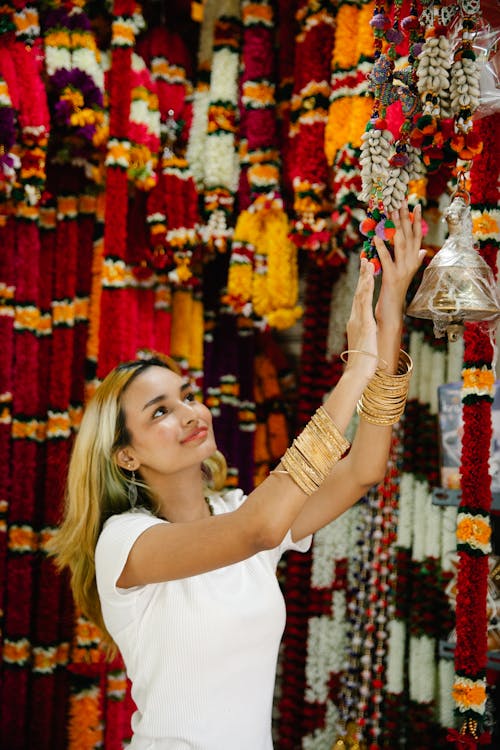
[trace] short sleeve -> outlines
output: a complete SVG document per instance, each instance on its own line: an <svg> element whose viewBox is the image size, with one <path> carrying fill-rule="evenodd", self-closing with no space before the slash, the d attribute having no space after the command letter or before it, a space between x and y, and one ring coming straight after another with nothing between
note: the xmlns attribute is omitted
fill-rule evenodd
<svg viewBox="0 0 500 750"><path fill-rule="evenodd" d="M113 516L106 522L97 542L95 558L97 586L104 618L108 629L113 630L115 624L127 621L127 608L135 605L138 593L147 588L143 586L124 589L117 587L116 583L122 572L131 549L135 542L142 533L153 526L164 522L144 510ZM130 611L130 618L134 614Z"/></svg>

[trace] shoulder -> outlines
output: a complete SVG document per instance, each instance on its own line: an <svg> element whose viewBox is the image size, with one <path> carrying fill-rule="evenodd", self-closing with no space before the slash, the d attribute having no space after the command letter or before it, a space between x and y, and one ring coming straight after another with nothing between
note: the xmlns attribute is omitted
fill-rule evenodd
<svg viewBox="0 0 500 750"><path fill-rule="evenodd" d="M155 516L149 511L139 507L137 510L114 515L107 519L99 536L96 548L96 564L103 555L109 550L112 554L120 550L125 548L129 550L132 545L140 534L150 527L165 522Z"/></svg>

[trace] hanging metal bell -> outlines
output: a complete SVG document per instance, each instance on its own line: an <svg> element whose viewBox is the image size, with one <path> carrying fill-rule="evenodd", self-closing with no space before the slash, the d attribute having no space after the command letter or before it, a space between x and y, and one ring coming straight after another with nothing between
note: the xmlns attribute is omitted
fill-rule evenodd
<svg viewBox="0 0 500 750"><path fill-rule="evenodd" d="M433 319L435 337L443 336L447 332L449 340L456 340L462 331L464 322L492 321L500 316L500 303L493 272L474 247L469 203L461 194L454 198L445 214L450 235L424 271L421 284L407 310L407 314L419 318Z"/></svg>

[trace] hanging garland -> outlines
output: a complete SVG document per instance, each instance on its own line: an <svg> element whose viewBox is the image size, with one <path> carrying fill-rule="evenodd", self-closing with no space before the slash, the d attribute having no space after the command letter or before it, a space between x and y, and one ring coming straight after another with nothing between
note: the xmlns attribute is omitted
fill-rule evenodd
<svg viewBox="0 0 500 750"><path fill-rule="evenodd" d="M228 239L232 236L231 222L233 211L235 194L238 186L239 168L236 145L237 132L238 80L241 27L240 14L240 3L236 0L225 0L222 13L215 23L212 64L207 119L207 132L204 159L204 211L205 225L202 231L204 240L209 247L220 252L226 252Z"/></svg>
<svg viewBox="0 0 500 750"><path fill-rule="evenodd" d="M338 8L336 19L335 39L332 54L331 91L327 123L325 129L325 154L330 166L335 160L338 151L348 143L358 149L361 145L361 137L371 113L373 104L369 88L368 77L373 64L374 38L369 22L373 12L374 0L368 0L359 4L344 0Z"/></svg>
<svg viewBox="0 0 500 750"><path fill-rule="evenodd" d="M84 168L86 176L96 180L101 175L95 167L96 153L103 149L108 131L104 108L104 74L99 53L89 20L81 7L74 4L50 10L44 21L45 33L44 37L45 65L48 78L48 91L52 117L51 162L59 164L70 164Z"/></svg>
<svg viewBox="0 0 500 750"><path fill-rule="evenodd" d="M130 307L127 286L130 282L129 272L126 264L127 234L128 186L127 173L131 166L131 147L129 122L131 109L131 95L133 82L132 65L133 48L136 36L143 26L143 20L133 0L116 0L113 9L111 48L111 65L109 73L110 131L105 164L106 170L106 201L104 231L104 254L102 283L103 287L100 303L100 315L107 323L105 327L100 326L97 376L101 378L120 361L133 357L133 347L127 332L128 328L126 310Z"/></svg>
<svg viewBox="0 0 500 750"><path fill-rule="evenodd" d="M295 220L291 237L296 246L316 253L328 249L330 234L327 220L329 209L327 164L324 149L325 126L327 121L330 89L330 68L334 34L333 30L335 21L330 2L312 0L302 0L297 11L299 31L296 41L294 81L291 116L290 135L293 140L294 164L292 170ZM318 263L323 258L318 254Z"/></svg>
<svg viewBox="0 0 500 750"><path fill-rule="evenodd" d="M340 706L345 733L340 736L334 746L335 750L343 750L358 742L372 750L381 748L383 694L388 632L388 626L394 612L394 604L389 603L394 582L394 569L395 515L397 507L399 486L397 458L400 447L400 435L394 437L388 469L383 483L367 495L367 508L358 516L358 549L351 558L352 575L348 606L349 618L348 639L351 643L347 668L341 679Z"/></svg>
<svg viewBox="0 0 500 750"><path fill-rule="evenodd" d="M491 478L489 474L489 456L491 440L491 405L494 393L493 350L488 332L478 324L467 324L464 336L465 344L462 393L463 413L463 429L461 467L461 483L462 493L457 521L457 534L458 564L456 614L455 683L453 689L456 713L459 720L459 731L450 730L450 738L460 747L467 741L467 747L474 748L489 741L490 733L485 722L486 686L487 623L486 604L488 565L488 554L491 550ZM483 153L474 160L471 170L471 199L474 210L474 227L479 230L478 239L480 252L496 275L496 262L500 239L498 217L500 162L495 144L499 125L499 117L495 116L478 121L475 126L484 143Z"/></svg>
<svg viewBox="0 0 500 750"><path fill-rule="evenodd" d="M374 33L375 61L370 77L370 86L374 96L373 110L362 139L360 160L363 188L360 199L368 201L367 218L361 222L360 229L365 238L362 255L371 261L377 273L381 270L374 244L375 235L391 244L396 229L390 214L400 207L405 198L410 180L415 179L421 171L419 154L409 142L413 119L418 109L419 103L415 81L418 56L420 52L420 28L416 0L411 4L408 16L400 20L402 0L398 0L394 5L394 17L390 19L385 1L375 3L371 25ZM396 102L401 102L403 116L396 141L389 126L388 108ZM409 37L408 65L401 70L396 71L395 63L400 45L405 41L405 33Z"/></svg>
<svg viewBox="0 0 500 750"><path fill-rule="evenodd" d="M260 3L244 2L242 6L243 32L242 119L247 140L247 177L251 204L248 209L240 213L234 233L228 276L227 294L224 299L234 312L253 318L257 326L267 325L280 329L291 327L301 315L301 308L297 306L298 282L297 250L289 238L289 225L280 195L280 178L277 150L277 128L274 93L273 36L274 18L272 4L266 1Z"/></svg>

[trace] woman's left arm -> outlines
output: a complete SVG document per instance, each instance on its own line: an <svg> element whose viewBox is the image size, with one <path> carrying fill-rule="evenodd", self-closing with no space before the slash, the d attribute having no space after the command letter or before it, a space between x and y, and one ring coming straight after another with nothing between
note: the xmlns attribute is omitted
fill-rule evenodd
<svg viewBox="0 0 500 750"><path fill-rule="evenodd" d="M292 526L292 538L297 540L317 531L350 507L374 485L384 479L390 449L392 426L372 424L361 417L349 452L346 457L339 461L318 490L310 496ZM417 205L412 223L406 203L402 208L393 214L396 230L394 240L394 258L389 252L383 242L376 237L375 241L382 268L382 282L375 312L378 358L383 367L387 366L387 372L395 373L398 365L407 290L425 255L425 250L421 250L421 208Z"/></svg>

